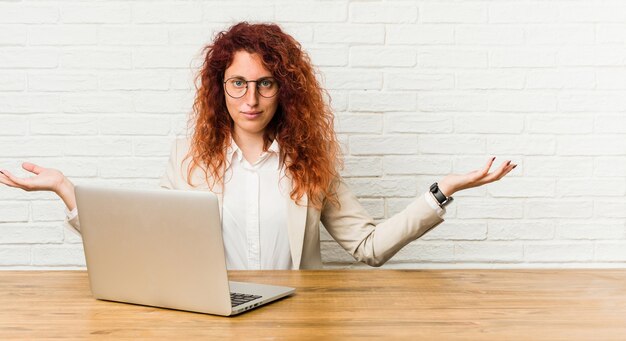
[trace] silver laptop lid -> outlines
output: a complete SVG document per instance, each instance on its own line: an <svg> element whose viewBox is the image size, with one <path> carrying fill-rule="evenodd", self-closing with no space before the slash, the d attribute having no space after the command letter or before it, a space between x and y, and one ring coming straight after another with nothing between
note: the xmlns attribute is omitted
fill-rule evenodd
<svg viewBox="0 0 626 341"><path fill-rule="evenodd" d="M230 297L217 197L212 192L167 190L119 189L95 186L78 185L75 189L81 230L91 289L95 298L222 315L229 315L231 311Z"/></svg>

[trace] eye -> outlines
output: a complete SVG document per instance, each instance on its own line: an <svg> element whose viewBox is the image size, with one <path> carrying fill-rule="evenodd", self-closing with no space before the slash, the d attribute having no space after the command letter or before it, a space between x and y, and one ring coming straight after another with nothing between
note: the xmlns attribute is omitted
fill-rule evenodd
<svg viewBox="0 0 626 341"><path fill-rule="evenodd" d="M273 83L274 84L273 80L269 79L264 79L259 82L261 83L259 83L261 87L268 87L266 88L272 87Z"/></svg>
<svg viewBox="0 0 626 341"><path fill-rule="evenodd" d="M246 83L245 81L238 79L234 79L230 81L232 82L231 83L234 87L241 88L245 87Z"/></svg>

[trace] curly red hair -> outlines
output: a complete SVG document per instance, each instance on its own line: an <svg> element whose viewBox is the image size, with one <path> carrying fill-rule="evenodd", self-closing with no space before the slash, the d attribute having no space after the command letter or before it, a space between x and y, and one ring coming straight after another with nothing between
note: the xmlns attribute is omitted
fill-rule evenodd
<svg viewBox="0 0 626 341"><path fill-rule="evenodd" d="M223 82L225 71L232 62L235 53L241 50L259 55L265 68L269 69L279 84L278 109L264 132L264 150L268 150L273 136L280 144L280 159L294 182L290 198L298 203L306 192L311 206L321 209L324 199L339 204L332 187L339 174L339 167L343 166L340 147L334 131L334 116L329 106L324 102L323 93L329 95L317 81L310 58L295 39L281 30L277 24L252 24L241 22L217 34L211 45L204 46L202 54L206 53L202 67L196 79L196 94L191 119L193 134L189 156L192 160L188 172L189 176L197 166L204 170L206 180L211 190L217 182L223 183L226 152L235 125L227 110ZM209 174L213 181L209 183Z"/></svg>

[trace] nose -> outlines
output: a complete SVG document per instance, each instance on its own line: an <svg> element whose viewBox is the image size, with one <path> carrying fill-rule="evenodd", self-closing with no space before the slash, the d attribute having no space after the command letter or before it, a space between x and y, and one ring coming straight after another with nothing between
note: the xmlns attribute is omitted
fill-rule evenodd
<svg viewBox="0 0 626 341"><path fill-rule="evenodd" d="M247 90L247 91L244 97L245 102L251 107L257 106L258 102L258 96L259 96L257 88L256 83L248 83Z"/></svg>

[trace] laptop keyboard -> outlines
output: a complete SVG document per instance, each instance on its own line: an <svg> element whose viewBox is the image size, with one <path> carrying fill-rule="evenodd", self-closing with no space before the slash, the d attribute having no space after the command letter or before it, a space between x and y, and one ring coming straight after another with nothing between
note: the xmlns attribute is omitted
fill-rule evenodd
<svg viewBox="0 0 626 341"><path fill-rule="evenodd" d="M232 292L230 293L231 301L231 306L234 307L240 305L258 298L262 297L263 296L246 294Z"/></svg>

